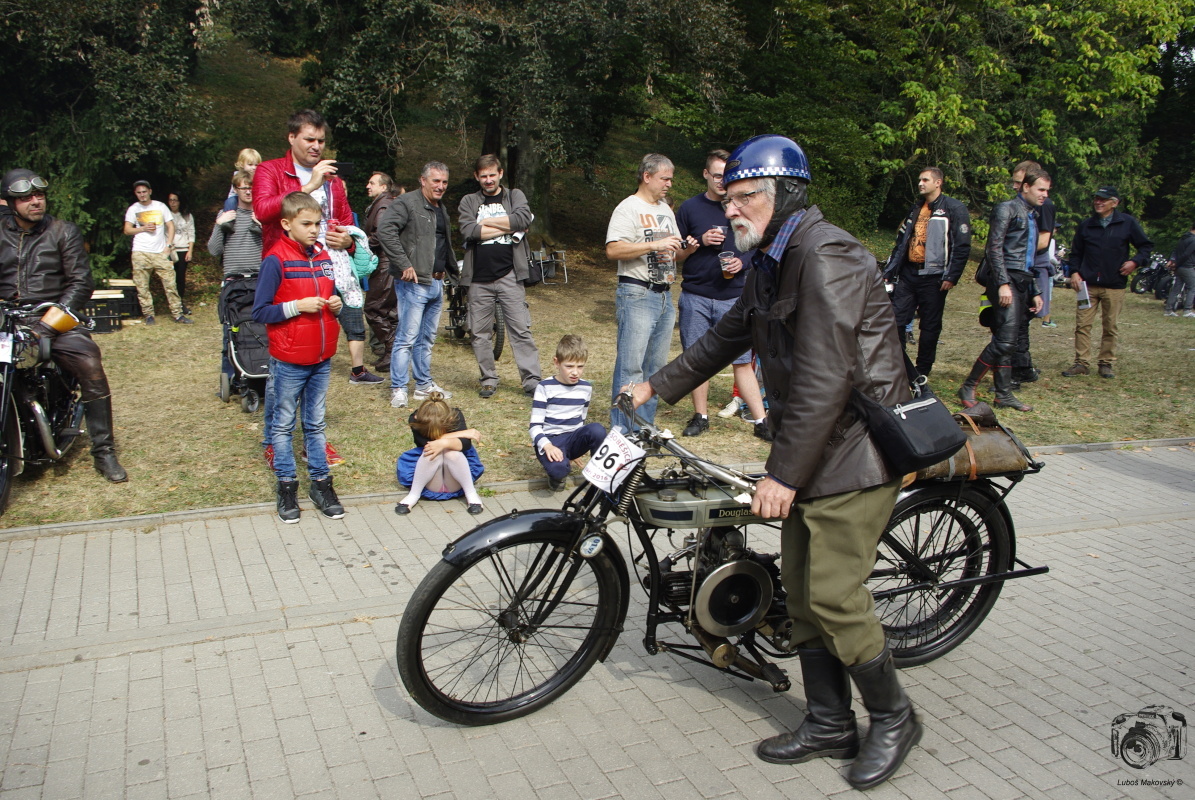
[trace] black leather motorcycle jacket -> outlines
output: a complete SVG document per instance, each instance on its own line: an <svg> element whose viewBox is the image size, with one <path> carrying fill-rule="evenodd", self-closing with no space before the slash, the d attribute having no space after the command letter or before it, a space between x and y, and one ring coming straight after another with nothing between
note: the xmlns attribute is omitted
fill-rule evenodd
<svg viewBox="0 0 1195 800"><path fill-rule="evenodd" d="M58 302L79 313L91 298L94 284L81 234L75 224L47 215L36 225L27 231L19 226L12 214L0 216L0 298L27 303Z"/></svg>
<svg viewBox="0 0 1195 800"><path fill-rule="evenodd" d="M943 194L930 204L931 218L927 232L926 259L923 265L915 265L907 261L908 248L924 201L919 200L914 203L897 233L896 242L884 269L884 276L890 279L898 277L903 268L916 266L915 274L923 276L932 275L943 275L942 280L957 284L966 266L969 257L972 237L969 212L962 202Z"/></svg>
<svg viewBox="0 0 1195 800"><path fill-rule="evenodd" d="M1019 196L994 206L990 221L990 230L985 253L987 268L990 272L990 283L985 284L991 289L1009 283L1009 272L1027 273L1027 258L1035 253L1036 243L1029 240L1029 222L1030 206Z"/></svg>

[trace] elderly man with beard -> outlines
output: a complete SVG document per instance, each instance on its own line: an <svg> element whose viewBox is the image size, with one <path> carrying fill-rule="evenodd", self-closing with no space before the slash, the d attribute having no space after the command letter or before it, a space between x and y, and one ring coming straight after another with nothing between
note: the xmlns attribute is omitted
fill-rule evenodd
<svg viewBox="0 0 1195 800"><path fill-rule="evenodd" d="M798 730L766 739L757 746L757 756L771 763L795 764L819 757L854 758L846 780L858 790L873 787L893 776L923 732L900 682L870 595L863 584L874 565L878 540L895 504L901 480L884 462L867 428L851 406L851 391L855 388L887 406L911 400L894 314L874 258L858 240L826 221L817 206L807 206L808 162L801 148L785 137L765 134L742 143L726 162L724 207L739 251L757 250L741 297L711 330L667 366L630 390L637 405L657 394L674 404L751 346L758 353L772 401L768 416L775 440L752 502L753 513L782 520L782 574L792 626L791 639L798 649L808 712ZM870 714L870 731L861 742L851 704L852 677Z"/></svg>

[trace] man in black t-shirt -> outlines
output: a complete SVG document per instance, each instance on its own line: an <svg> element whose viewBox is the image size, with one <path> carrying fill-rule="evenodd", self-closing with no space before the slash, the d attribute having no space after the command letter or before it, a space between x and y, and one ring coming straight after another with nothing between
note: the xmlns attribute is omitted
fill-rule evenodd
<svg viewBox="0 0 1195 800"><path fill-rule="evenodd" d="M500 184L504 173L497 155L482 155L475 163L474 176L482 189L463 198L459 206L459 227L465 242L464 263L460 283L468 289L468 323L480 372L480 397L489 398L496 392L498 381L492 342L496 308L500 306L504 314L507 339L510 343L524 393L531 395L541 379L538 350L529 331L530 319L525 297L524 283L529 277L529 248L525 237L533 217L525 196L519 189L506 189Z"/></svg>

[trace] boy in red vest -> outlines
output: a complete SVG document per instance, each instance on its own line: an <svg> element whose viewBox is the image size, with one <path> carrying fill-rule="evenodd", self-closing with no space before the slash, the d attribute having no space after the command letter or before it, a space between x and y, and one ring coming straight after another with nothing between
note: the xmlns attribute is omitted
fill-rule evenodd
<svg viewBox="0 0 1195 800"><path fill-rule="evenodd" d="M277 488L277 512L283 523L299 522L298 485L292 435L302 401L301 415L311 483L309 497L324 515L337 520L345 514L334 489L325 450L325 404L330 372L330 358L335 354L340 329L336 317L343 303L336 294L332 262L325 248L317 242L323 213L317 201L304 192L294 192L283 198L280 223L286 234L272 245L262 261L252 315L255 320L267 326L271 359L270 369L273 395L266 401L273 404L272 440Z"/></svg>

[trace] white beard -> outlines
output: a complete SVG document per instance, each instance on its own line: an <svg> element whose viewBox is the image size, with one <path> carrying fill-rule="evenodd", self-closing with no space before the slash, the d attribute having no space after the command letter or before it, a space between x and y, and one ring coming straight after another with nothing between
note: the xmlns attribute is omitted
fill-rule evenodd
<svg viewBox="0 0 1195 800"><path fill-rule="evenodd" d="M736 249L740 252L746 252L751 250L757 248L762 240L762 235L756 232L748 222L735 220L732 224L734 235Z"/></svg>

